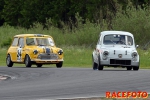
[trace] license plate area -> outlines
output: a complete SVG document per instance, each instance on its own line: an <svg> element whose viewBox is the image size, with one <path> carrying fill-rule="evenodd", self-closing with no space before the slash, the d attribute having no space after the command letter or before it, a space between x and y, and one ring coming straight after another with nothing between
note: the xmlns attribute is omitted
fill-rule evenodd
<svg viewBox="0 0 150 100"><path fill-rule="evenodd" d="M42 54L38 55L38 58L43 60L43 59L47 60L54 59L58 59L58 55L53 53L49 53L51 54Z"/></svg>

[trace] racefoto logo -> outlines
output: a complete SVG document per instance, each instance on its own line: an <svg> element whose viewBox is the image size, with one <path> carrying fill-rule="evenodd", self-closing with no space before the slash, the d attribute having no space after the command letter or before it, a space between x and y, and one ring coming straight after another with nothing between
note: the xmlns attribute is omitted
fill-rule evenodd
<svg viewBox="0 0 150 100"><path fill-rule="evenodd" d="M142 92L143 91L134 92L136 91L131 92L131 91L126 92L124 91L120 92L122 91L116 92L111 92L107 91L106 94L106 98L136 98L134 99L139 98L148 98L148 93L144 91Z"/></svg>

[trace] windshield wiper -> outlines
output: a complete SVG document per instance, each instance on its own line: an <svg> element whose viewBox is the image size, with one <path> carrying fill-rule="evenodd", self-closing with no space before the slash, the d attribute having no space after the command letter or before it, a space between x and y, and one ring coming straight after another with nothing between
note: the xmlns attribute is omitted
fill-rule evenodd
<svg viewBox="0 0 150 100"><path fill-rule="evenodd" d="M41 46L45 46L47 45L39 44L37 45Z"/></svg>
<svg viewBox="0 0 150 100"><path fill-rule="evenodd" d="M113 44L113 47L116 43L114 41L110 40Z"/></svg>

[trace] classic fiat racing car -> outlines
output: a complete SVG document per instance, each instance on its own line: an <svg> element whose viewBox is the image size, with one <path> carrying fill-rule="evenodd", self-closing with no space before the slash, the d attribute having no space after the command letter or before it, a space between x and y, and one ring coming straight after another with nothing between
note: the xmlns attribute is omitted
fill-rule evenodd
<svg viewBox="0 0 150 100"><path fill-rule="evenodd" d="M98 42L97 43L96 47L92 54L93 64L93 69L96 70L103 70L104 66L111 67L118 67L127 68L127 70L139 70L139 55L136 49L138 46L137 44L135 47L134 37L131 33L127 32L119 31L104 31L100 33Z"/></svg>
<svg viewBox="0 0 150 100"><path fill-rule="evenodd" d="M61 68L63 64L63 50L60 48L56 47L54 41L52 37L48 35L38 34L19 34L14 36L13 41L7 52L6 63L8 67L12 67L13 65L13 63L20 63L25 64L26 67L31 67L33 63L34 64L38 67L42 67L43 64L56 64L57 69L58 68Z"/></svg>

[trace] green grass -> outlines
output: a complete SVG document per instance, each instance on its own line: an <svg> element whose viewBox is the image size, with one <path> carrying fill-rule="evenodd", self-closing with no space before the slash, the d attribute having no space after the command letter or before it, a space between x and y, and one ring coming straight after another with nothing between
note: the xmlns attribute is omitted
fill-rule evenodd
<svg viewBox="0 0 150 100"><path fill-rule="evenodd" d="M92 67L92 52L93 50L91 48L85 47L71 46L70 47L66 47L62 48L64 49L64 66L73 67Z"/></svg>
<svg viewBox="0 0 150 100"><path fill-rule="evenodd" d="M6 54L7 50L5 49L0 49L0 66L6 66L6 62L5 64L6 60Z"/></svg>
<svg viewBox="0 0 150 100"><path fill-rule="evenodd" d="M143 68L150 69L150 50L144 50L138 49L138 52L140 56L140 67Z"/></svg>
<svg viewBox="0 0 150 100"><path fill-rule="evenodd" d="M91 68L92 66L92 53L94 49L94 48L83 46L62 46L61 48L63 49L64 53L64 62L63 67L78 67ZM140 68L143 69L150 69L150 50L145 50L147 51L139 49L138 50L140 57ZM5 62L7 49L1 49L0 52L0 66L6 66L6 63ZM17 64L13 65L16 66L26 66L23 64L19 65ZM45 66L47 66L46 64Z"/></svg>

